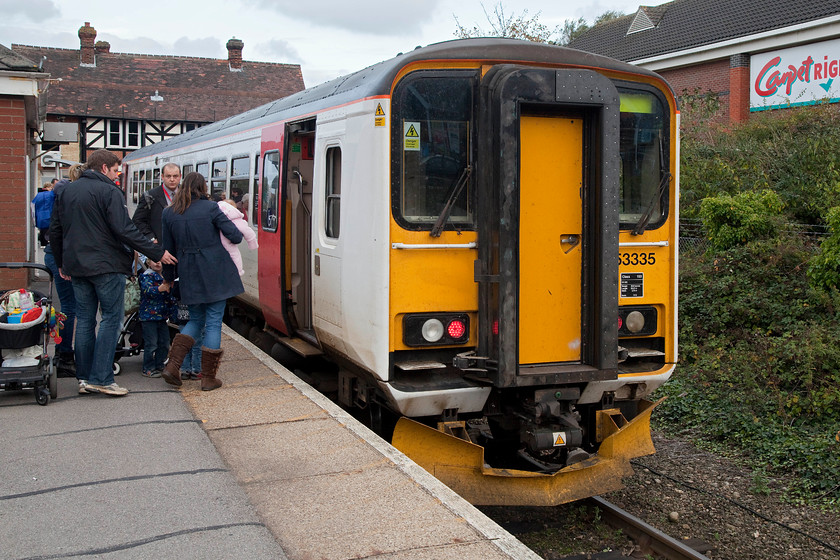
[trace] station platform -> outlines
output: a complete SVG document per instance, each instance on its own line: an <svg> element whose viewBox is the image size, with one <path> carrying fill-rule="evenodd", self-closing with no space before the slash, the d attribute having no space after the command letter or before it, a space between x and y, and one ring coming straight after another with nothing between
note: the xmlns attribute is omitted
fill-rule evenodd
<svg viewBox="0 0 840 560"><path fill-rule="evenodd" d="M0 479L0 544L3 558L34 559L85 557L112 558L362 559L539 559L532 551L413 462L243 338L225 326L222 345L225 352L219 375L225 386L212 392L200 392L198 381L186 381L179 392L161 380L141 377L141 356L121 359L122 371L116 382L132 391L125 397L78 394L76 379L59 379L59 398L45 407L36 405L32 391L0 392L0 445L3 467Z"/></svg>

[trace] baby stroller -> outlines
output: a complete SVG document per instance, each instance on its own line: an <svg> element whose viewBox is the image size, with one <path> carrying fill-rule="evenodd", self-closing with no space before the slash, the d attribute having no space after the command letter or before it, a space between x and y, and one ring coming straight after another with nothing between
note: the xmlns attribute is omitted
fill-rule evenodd
<svg viewBox="0 0 840 560"><path fill-rule="evenodd" d="M36 304L34 317L25 322L2 322L0 318L0 349L3 358L0 367L0 389L11 390L34 389L36 402L43 406L48 405L50 398L57 399L57 370L48 350L51 328L50 324L53 284L54 279L51 271L44 265L28 263L2 262L0 268L10 269L31 268L46 271L49 275L49 296L44 296L34 291L33 300ZM6 312L2 317L8 321L10 316Z"/></svg>
<svg viewBox="0 0 840 560"><path fill-rule="evenodd" d="M119 375L121 372L121 366L118 361L124 357L139 355L142 351L143 347L143 342L142 325L140 320L138 311L133 311L127 314L122 325L114 357L113 368L114 375Z"/></svg>

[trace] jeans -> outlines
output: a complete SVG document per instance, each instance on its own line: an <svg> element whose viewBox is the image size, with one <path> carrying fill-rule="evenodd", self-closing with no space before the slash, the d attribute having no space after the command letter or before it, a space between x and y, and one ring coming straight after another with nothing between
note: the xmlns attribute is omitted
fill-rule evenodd
<svg viewBox="0 0 840 560"><path fill-rule="evenodd" d="M197 373L201 372L201 360L202 352L201 347L203 346L199 343L197 338L196 340L196 344L193 345L192 349L188 352L183 361L180 370L182 372L190 372ZM203 329L200 336L203 341L205 333Z"/></svg>
<svg viewBox="0 0 840 560"><path fill-rule="evenodd" d="M150 372L154 370L163 370L169 350L170 344L168 325L165 320L151 320L149 321L141 321L143 336L143 372Z"/></svg>
<svg viewBox="0 0 840 560"><path fill-rule="evenodd" d="M226 304L226 300L221 300L216 302L188 305L190 318L186 325L181 329L181 333L192 337L198 345L200 338L203 338L202 345L209 349L219 349L221 342L221 329L222 321ZM204 335L202 336L202 329L204 329Z"/></svg>
<svg viewBox="0 0 840 560"><path fill-rule="evenodd" d="M61 311L66 317L63 328L58 333L61 337L61 343L56 346L56 352L63 353L73 353L73 337L76 314L76 301L72 282L65 280L61 277L53 255L49 245L45 250L44 262L46 266L50 269L53 274L53 278L60 305Z"/></svg>
<svg viewBox="0 0 840 560"><path fill-rule="evenodd" d="M76 303L76 334L75 355L78 378L94 385L109 385L114 382L113 369L114 356L124 313L124 296L126 275L118 273L109 273L88 277L73 276L72 281ZM101 315L98 332L96 334L96 324L97 308Z"/></svg>

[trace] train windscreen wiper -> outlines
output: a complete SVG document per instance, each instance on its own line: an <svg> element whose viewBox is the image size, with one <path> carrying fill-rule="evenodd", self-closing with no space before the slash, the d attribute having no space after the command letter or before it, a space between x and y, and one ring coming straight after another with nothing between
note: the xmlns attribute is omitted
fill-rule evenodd
<svg viewBox="0 0 840 560"><path fill-rule="evenodd" d="M466 165L461 174L451 190L444 206L430 233L431 237L440 237L445 225L449 218L455 202L459 197L468 181L471 174L471 165Z"/></svg>
<svg viewBox="0 0 840 560"><path fill-rule="evenodd" d="M660 134L659 141L660 180L659 184L651 200L632 231L632 235L638 235L642 234L649 223L657 203L661 199L663 194L669 183L672 174L666 169L665 164L664 144Z"/></svg>

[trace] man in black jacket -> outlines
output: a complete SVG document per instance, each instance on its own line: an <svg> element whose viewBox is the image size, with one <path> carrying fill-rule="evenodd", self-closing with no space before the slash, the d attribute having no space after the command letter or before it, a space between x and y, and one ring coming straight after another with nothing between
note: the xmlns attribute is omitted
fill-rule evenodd
<svg viewBox="0 0 840 560"><path fill-rule="evenodd" d="M168 163L161 169L162 184L144 193L140 198L132 220L142 234L156 242L160 242L162 227L162 212L172 201L181 179L181 172L179 166L174 163Z"/></svg>
<svg viewBox="0 0 840 560"><path fill-rule="evenodd" d="M119 176L120 158L105 149L91 153L80 179L72 183L57 193L50 228L50 239L54 257L62 278L72 281L76 304L76 338L75 342L76 368L80 394L99 392L115 396L125 395L128 391L114 382L112 365L122 319L126 277L130 275L134 249L155 261L173 264L177 261L159 245L153 243L141 233L129 218L123 193L113 181ZM96 334L96 317L98 307L101 311L100 331Z"/></svg>

